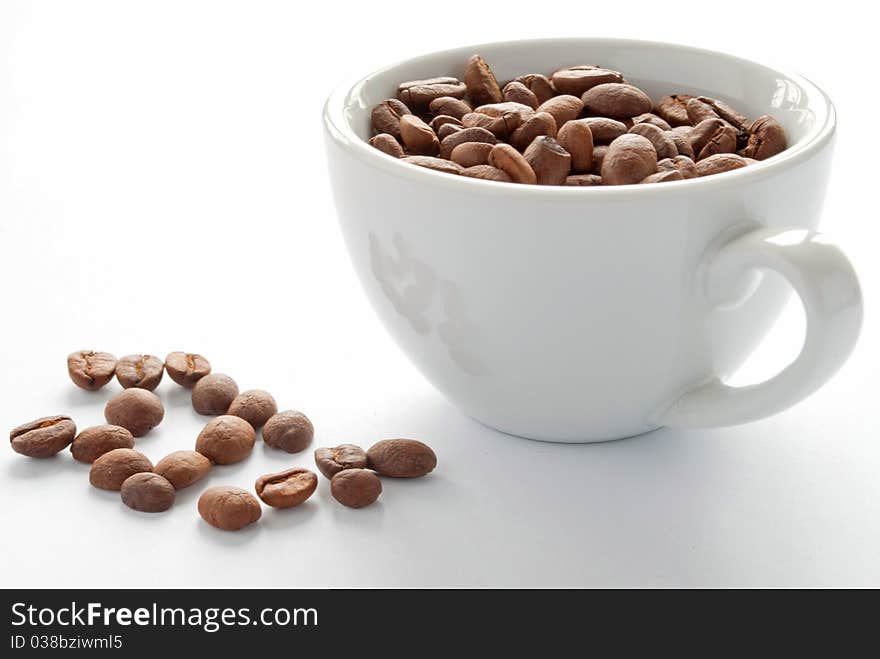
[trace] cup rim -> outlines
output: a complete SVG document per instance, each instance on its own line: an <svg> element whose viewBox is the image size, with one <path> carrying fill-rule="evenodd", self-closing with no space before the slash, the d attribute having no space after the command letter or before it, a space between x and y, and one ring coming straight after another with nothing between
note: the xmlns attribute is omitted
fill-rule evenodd
<svg viewBox="0 0 880 659"><path fill-rule="evenodd" d="M349 79L336 87L325 102L322 115L326 133L340 146L368 164L398 177L462 192L513 195L550 199L582 195L587 199L594 197L609 198L625 198L635 195L689 193L693 189L733 187L760 179L808 159L831 139L836 127L836 111L828 95L808 79L800 75L725 52L661 41L615 38L576 37L508 40L490 42L441 50L402 59L368 74ZM538 47L548 43L577 45L592 44L626 47L674 48L707 57L720 58L746 65L767 69L797 84L815 104L816 123L801 140L781 153L750 166L714 175L644 186L637 184L614 186L548 186L501 182L449 174L406 163L375 148L355 133L345 116L345 109L361 87L376 76L408 63L457 54L462 56L500 45L526 47Z"/></svg>

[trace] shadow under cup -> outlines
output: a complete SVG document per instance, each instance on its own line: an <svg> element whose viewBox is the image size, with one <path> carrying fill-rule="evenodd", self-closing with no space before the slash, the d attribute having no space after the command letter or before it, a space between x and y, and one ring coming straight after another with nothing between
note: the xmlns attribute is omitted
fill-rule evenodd
<svg viewBox="0 0 880 659"><path fill-rule="evenodd" d="M423 374L464 412L499 430L531 438L560 441L600 441L640 434L662 425L663 411L699 383L728 376L744 362L775 321L791 290L783 280L750 273L737 283L736 304L719 305L706 297L706 256L730 238L759 227L817 227L829 169L834 127L834 109L824 94L804 79L723 54L671 45L618 40L568 39L489 44L423 56L386 68L334 93L326 103L324 119L329 168L339 217L352 262L368 297L391 335ZM670 93L703 94L726 101L751 118L770 113L786 128L790 148L772 159L740 170L701 179L643 186L572 188L504 184L442 174L402 163L368 146L371 108L395 93L399 82L442 75L462 76L465 59L476 52L484 56L501 82L526 73L548 73L567 65L594 64L618 70L655 99Z"/></svg>

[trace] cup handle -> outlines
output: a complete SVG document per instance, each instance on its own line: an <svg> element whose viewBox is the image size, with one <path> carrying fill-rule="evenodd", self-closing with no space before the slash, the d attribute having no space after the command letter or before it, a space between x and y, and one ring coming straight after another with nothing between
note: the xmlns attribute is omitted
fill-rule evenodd
<svg viewBox="0 0 880 659"><path fill-rule="evenodd" d="M766 228L751 231L727 242L708 259L702 280L710 304L714 307L731 307L743 302L753 291L743 287L744 280L758 269L769 269L781 273L801 298L806 316L806 335L803 347L797 358L777 375L761 383L739 387L727 386L717 376L690 389L659 414L658 425L685 427L713 427L739 424L763 418L784 410L812 394L834 375L850 354L858 338L863 314L862 297L857 277L851 264L843 252L820 234L802 228L787 227L774 229Z"/></svg>

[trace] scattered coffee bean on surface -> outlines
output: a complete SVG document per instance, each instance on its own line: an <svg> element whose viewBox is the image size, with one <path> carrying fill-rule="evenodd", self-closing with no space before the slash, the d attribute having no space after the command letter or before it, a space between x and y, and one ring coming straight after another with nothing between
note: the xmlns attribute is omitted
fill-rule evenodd
<svg viewBox="0 0 880 659"><path fill-rule="evenodd" d="M134 448L134 437L128 429L115 425L100 425L84 429L76 436L70 446L73 458L79 462L92 463L100 456L112 450L119 448Z"/></svg>
<svg viewBox="0 0 880 659"><path fill-rule="evenodd" d="M291 453L300 452L310 445L314 436L314 428L312 423L303 413L293 410L288 410L277 413L268 420L262 429L262 436L265 443L274 448Z"/></svg>
<svg viewBox="0 0 880 659"><path fill-rule="evenodd" d="M158 386L162 379L164 371L164 362L154 355L128 355L119 359L116 365L115 374L120 385L124 388L140 388L152 391Z"/></svg>
<svg viewBox="0 0 880 659"><path fill-rule="evenodd" d="M17 427L10 432L10 442L13 450L25 456L36 458L47 458L53 456L71 444L76 434L76 425L70 417L62 415L43 417Z"/></svg>
<svg viewBox="0 0 880 659"><path fill-rule="evenodd" d="M175 499L175 489L169 481L160 475L153 473L142 472L130 476L122 483L120 491L122 500L125 505L137 511L150 513L163 512L171 508Z"/></svg>
<svg viewBox="0 0 880 659"><path fill-rule="evenodd" d="M342 444L335 447L324 447L316 449L314 453L315 462L318 469L326 478L330 479L337 473L346 469L361 469L366 468L368 461L367 454L361 447L351 444Z"/></svg>
<svg viewBox="0 0 880 659"><path fill-rule="evenodd" d="M256 429L262 427L271 417L277 413L277 405L275 400L268 392L256 389L242 392L235 397L227 410L227 414L239 417L247 421Z"/></svg>
<svg viewBox="0 0 880 659"><path fill-rule="evenodd" d="M382 491L382 485L380 479L371 471L364 469L347 469L337 473L332 477L330 485L331 494L339 503L352 508L362 508L368 506L377 500Z"/></svg>
<svg viewBox="0 0 880 659"><path fill-rule="evenodd" d="M220 415L225 414L233 401L239 393L238 386L232 378L226 375L212 373L202 378L193 386L192 397L192 405L195 411L203 415Z"/></svg>
<svg viewBox="0 0 880 659"><path fill-rule="evenodd" d="M291 468L277 473L260 476L255 483L255 489L258 496L264 503L276 508L288 508L300 505L308 499L316 490L318 483L317 475L308 469L298 468Z"/></svg>
<svg viewBox="0 0 880 659"><path fill-rule="evenodd" d="M100 389L113 378L117 362L116 357L107 352L79 351L70 354L67 359L68 371L71 380L78 386L84 389L92 391Z"/></svg>
<svg viewBox="0 0 880 659"><path fill-rule="evenodd" d="M197 451L185 450L179 450L171 453L160 460L155 466L153 471L167 479L176 490L186 488L207 475L212 466L211 460Z"/></svg>
<svg viewBox="0 0 880 659"><path fill-rule="evenodd" d="M164 417L164 407L160 399L153 393L144 389L133 388L123 390L112 397L106 404L104 413L107 423L125 428L131 432L134 437L140 437L148 433L151 429L160 424Z"/></svg>
<svg viewBox="0 0 880 659"><path fill-rule="evenodd" d="M437 464L437 459L433 450L425 444L417 440L409 439L390 439L377 442L367 452L369 467L381 475L398 478L412 478L424 476L434 470Z"/></svg>
<svg viewBox="0 0 880 659"><path fill-rule="evenodd" d="M191 388L202 378L211 373L211 366L207 359L198 354L181 352L173 352L166 356L165 364L165 368L168 375L174 382L187 388Z"/></svg>
<svg viewBox="0 0 880 659"><path fill-rule="evenodd" d="M89 479L91 484L96 487L109 490L119 490L126 479L135 474L145 472L152 472L153 466L149 459L144 455L136 450L125 448L120 448L109 451L100 456L93 462L90 472Z"/></svg>
<svg viewBox="0 0 880 659"><path fill-rule="evenodd" d="M252 494L238 487L226 486L218 486L209 488L203 492L198 501L198 510L201 517L210 525L221 530L234 531L239 530L259 520L262 514L262 510L259 502Z"/></svg>
<svg viewBox="0 0 880 659"><path fill-rule="evenodd" d="M247 421L236 416L222 415L210 421L198 435L195 449L216 464L223 465L239 462L249 456L255 444L255 430Z"/></svg>

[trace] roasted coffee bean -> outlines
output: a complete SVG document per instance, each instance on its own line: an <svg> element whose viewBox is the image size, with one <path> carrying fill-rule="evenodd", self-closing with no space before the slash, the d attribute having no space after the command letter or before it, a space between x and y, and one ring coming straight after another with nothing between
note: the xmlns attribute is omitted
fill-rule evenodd
<svg viewBox="0 0 880 659"><path fill-rule="evenodd" d="M232 378L226 375L212 373L199 380L193 388L191 401L194 410L200 414L207 415L218 415L225 414L232 402L239 393L238 386Z"/></svg>
<svg viewBox="0 0 880 659"><path fill-rule="evenodd" d="M153 428L161 423L164 417L164 407L160 399L153 393L144 389L133 388L123 390L112 397L105 406L104 415L108 424L120 426L129 430L134 437L140 437L146 434Z"/></svg>
<svg viewBox="0 0 880 659"><path fill-rule="evenodd" d="M58 416L43 417L17 427L10 432L10 440L12 449L18 453L29 457L40 458L47 458L55 455L73 442L76 432L76 425L69 416L58 415Z"/></svg>
<svg viewBox="0 0 880 659"><path fill-rule="evenodd" d="M436 116L430 121L429 125L435 133L445 124L452 124L458 126L462 126L461 119L447 115L441 115Z"/></svg>
<svg viewBox="0 0 880 659"><path fill-rule="evenodd" d="M234 531L239 530L259 520L262 513L261 507L258 500L248 492L240 488L229 486L219 486L209 488L203 492L198 501L198 510L201 517L210 525L221 530Z"/></svg>
<svg viewBox="0 0 880 659"><path fill-rule="evenodd" d="M442 144L442 140L454 133L463 130L463 126L455 125L457 124L448 123L443 125L438 129L437 134Z"/></svg>
<svg viewBox="0 0 880 659"><path fill-rule="evenodd" d="M744 157L731 153L720 153L706 158L697 162L696 167L698 176L702 177L727 172L747 166L748 162Z"/></svg>
<svg viewBox="0 0 880 659"><path fill-rule="evenodd" d="M684 179L696 178L698 175L696 166L693 160L687 156L680 155L670 158L659 160L657 164L658 170L664 170L666 171L675 170L679 171Z"/></svg>
<svg viewBox="0 0 880 659"><path fill-rule="evenodd" d="M693 97L689 95L680 94L678 95L668 95L660 98L654 108L654 112L666 121L673 127L691 125L687 113L687 102Z"/></svg>
<svg viewBox="0 0 880 659"><path fill-rule="evenodd" d="M485 165L478 165L464 169L462 173L466 177L502 182L513 182L511 178L505 171L487 164Z"/></svg>
<svg viewBox="0 0 880 659"><path fill-rule="evenodd" d="M388 439L377 442L367 451L368 463L369 467L381 475L398 478L412 478L424 476L434 470L437 464L437 459L433 450L421 441L410 439Z"/></svg>
<svg viewBox="0 0 880 659"><path fill-rule="evenodd" d="M489 164L506 172L513 182L527 184L537 184L537 178L534 171L522 154L509 144L498 144L493 146L489 156Z"/></svg>
<svg viewBox="0 0 880 659"><path fill-rule="evenodd" d="M177 491L185 488L200 480L210 471L212 464L209 458L196 451L186 450L179 450L171 453L160 460L155 466L153 471L167 479Z"/></svg>
<svg viewBox="0 0 880 659"><path fill-rule="evenodd" d="M590 117L579 120L585 123L590 129L593 136L594 145L609 145L613 140L627 132L627 128L625 124L619 121L605 117Z"/></svg>
<svg viewBox="0 0 880 659"><path fill-rule="evenodd" d="M560 95L552 98L546 101L539 106L536 111L538 113L545 112L553 116L558 130L567 122L577 118L583 109L584 105L580 98L570 95Z"/></svg>
<svg viewBox="0 0 880 659"><path fill-rule="evenodd" d="M430 126L417 116L413 115L407 115L401 118L400 125L401 139L408 152L415 155L422 155L433 156L437 154L439 150L439 139Z"/></svg>
<svg viewBox="0 0 880 659"><path fill-rule="evenodd" d="M509 112L497 117L490 116L479 112L473 112L464 116L462 120L462 125L466 128L479 127L484 128L489 131L498 138L504 139L522 123L520 114L513 112Z"/></svg>
<svg viewBox="0 0 880 659"><path fill-rule="evenodd" d="M466 114L472 111L472 107L465 101L457 98L447 96L437 98L431 101L429 105L430 111L436 115L448 115L460 120Z"/></svg>
<svg viewBox="0 0 880 659"><path fill-rule="evenodd" d="M107 352L79 351L70 354L67 359L68 372L71 379L78 387L92 391L97 390L105 385L113 378L117 362L116 357Z"/></svg>
<svg viewBox="0 0 880 659"><path fill-rule="evenodd" d="M609 149L609 145L596 145L593 150L592 166L591 173L598 175L600 175L605 156L606 156Z"/></svg>
<svg viewBox="0 0 880 659"><path fill-rule="evenodd" d="M520 151L524 151L538 136L546 136L555 138L557 131L557 127L556 122L552 115L548 113L541 112L535 114L512 133L509 140L510 144Z"/></svg>
<svg viewBox="0 0 880 659"><path fill-rule="evenodd" d="M551 81L557 93L574 95L579 97L588 90L600 84L611 83L622 83L624 79L622 75L618 72L593 66L576 66L556 71L551 77Z"/></svg>
<svg viewBox="0 0 880 659"><path fill-rule="evenodd" d="M134 448L134 437L128 429L115 425L99 425L82 430L74 439L70 446L71 453L75 460L86 463L92 463L100 456L112 450L119 448Z"/></svg>
<svg viewBox="0 0 880 659"><path fill-rule="evenodd" d="M489 104L478 106L474 111L483 114L493 117L500 117L510 113L515 113L520 115L521 121L526 121L535 115L535 111L529 106L521 103L509 101L499 103Z"/></svg>
<svg viewBox="0 0 880 659"><path fill-rule="evenodd" d="M431 101L441 97L463 98L467 90L465 84L455 78L446 76L422 80L408 81L398 86L398 99L414 110L428 107ZM382 132L391 132L384 129Z"/></svg>
<svg viewBox="0 0 880 659"><path fill-rule="evenodd" d="M374 503L382 492L382 485L380 479L371 471L364 469L346 469L333 476L330 484L332 496L340 503L351 508L362 508Z"/></svg>
<svg viewBox="0 0 880 659"><path fill-rule="evenodd" d="M137 511L150 513L163 512L171 508L175 499L175 489L168 480L157 474L144 472L131 475L122 483L120 491L122 500L125 505Z"/></svg>
<svg viewBox="0 0 880 659"><path fill-rule="evenodd" d="M557 134L557 141L571 156L571 171L577 173L589 173L592 167L593 137L589 124L584 120L571 120L562 125Z"/></svg>
<svg viewBox="0 0 880 659"><path fill-rule="evenodd" d="M539 185L562 185L571 170L571 156L554 138L547 136L538 136L524 152L524 157L534 171Z"/></svg>
<svg viewBox="0 0 880 659"><path fill-rule="evenodd" d="M256 389L242 392L234 398L228 409L227 414L239 417L247 421L256 429L262 427L277 411L277 405L274 399L268 392Z"/></svg>
<svg viewBox="0 0 880 659"><path fill-rule="evenodd" d="M90 483L94 486L103 489L119 491L126 480L134 474L152 471L153 465L147 457L138 451L127 448L118 448L107 452L97 458L92 464L89 476Z"/></svg>
<svg viewBox="0 0 880 659"><path fill-rule="evenodd" d="M307 500L316 490L318 483L317 475L308 469L298 468L291 468L280 472L261 476L255 481L255 490L259 498L268 505L277 508L288 508L298 506Z"/></svg>
<svg viewBox="0 0 880 659"><path fill-rule="evenodd" d="M652 106L650 98L641 90L634 86L623 83L604 83L590 89L581 96L585 108L591 113L599 116L615 118L630 118L650 111Z"/></svg>
<svg viewBox="0 0 880 659"><path fill-rule="evenodd" d="M387 99L373 108L371 115L371 124L374 134L389 134L397 140L401 139L399 124L401 117L412 114L410 110L402 101L395 99Z"/></svg>
<svg viewBox="0 0 880 659"><path fill-rule="evenodd" d="M232 464L241 461L250 455L255 443L255 432L253 427L246 421L236 416L228 415L222 415L210 421L203 429L197 437L195 450L209 459L214 463L220 465Z"/></svg>
<svg viewBox="0 0 880 659"><path fill-rule="evenodd" d="M657 115L650 112L632 117L633 126L644 123L653 125L664 131L671 131L671 126L666 121Z"/></svg>
<svg viewBox="0 0 880 659"><path fill-rule="evenodd" d="M651 142L643 136L634 134L625 134L612 142L604 159L601 170L603 185L620 185L638 183L657 171L657 154Z"/></svg>
<svg viewBox="0 0 880 659"><path fill-rule="evenodd" d="M385 133L374 136L369 140L369 144L386 154L396 158L404 157L405 153L403 149L395 138L389 134Z"/></svg>
<svg viewBox="0 0 880 659"><path fill-rule="evenodd" d="M729 123L736 128L742 130L746 129L749 122L747 118L725 102L715 99L699 95L698 99L702 102L710 106L718 116Z"/></svg>
<svg viewBox="0 0 880 659"><path fill-rule="evenodd" d="M539 74L526 74L515 79L515 81L521 83L533 93L534 93L539 103L542 103L554 96L555 92L550 81L546 76Z"/></svg>
<svg viewBox="0 0 880 659"><path fill-rule="evenodd" d="M692 160L696 157L695 156L689 137L690 131L686 134L677 129L673 129L667 132L668 135L675 145L679 155L687 157Z"/></svg>
<svg viewBox="0 0 880 659"><path fill-rule="evenodd" d="M503 95L495 76L486 61L480 55L474 55L467 60L465 65L464 80L467 90L467 94L475 104L497 103L503 101Z"/></svg>
<svg viewBox="0 0 880 659"><path fill-rule="evenodd" d="M523 104L533 109L537 108L540 104L536 95L528 88L520 82L516 81L510 81L504 88L502 92L505 101Z"/></svg>
<svg viewBox="0 0 880 659"><path fill-rule="evenodd" d="M426 156L408 156L400 159L411 164L443 173L460 175L464 169L461 166L449 160Z"/></svg>
<svg viewBox="0 0 880 659"><path fill-rule="evenodd" d="M489 131L483 128L478 127L466 128L451 134L442 140L440 150L440 158L448 159L453 149L460 144L468 142L483 142L493 144L497 143L497 138Z"/></svg>
<svg viewBox="0 0 880 659"><path fill-rule="evenodd" d="M198 380L211 373L211 366L207 359L201 355L193 353L177 352L173 352L166 356L165 363L165 369L169 377L176 383L187 388L192 388Z"/></svg>
<svg viewBox="0 0 880 659"><path fill-rule="evenodd" d="M337 473L346 469L362 469L366 467L368 461L366 452L361 447L351 444L342 444L331 448L317 448L314 453L315 462L318 469L326 478L330 479Z"/></svg>
<svg viewBox="0 0 880 659"><path fill-rule="evenodd" d="M781 152L787 147L786 135L782 126L772 117L768 115L763 115L750 124L747 129L749 134L747 145L743 148L741 154L746 157L761 161Z"/></svg>
<svg viewBox="0 0 880 659"><path fill-rule="evenodd" d="M720 118L711 106L705 103L698 98L692 98L687 101L686 106L689 122L695 126L705 120L716 118Z"/></svg>
<svg viewBox="0 0 880 659"><path fill-rule="evenodd" d="M291 453L301 452L312 442L314 435L314 429L313 425L306 415L294 410L287 410L276 414L268 420L263 428L262 434L264 442L270 446Z"/></svg>
<svg viewBox="0 0 880 659"><path fill-rule="evenodd" d="M565 181L565 186L598 186L602 184L601 176L594 174L579 174L568 176Z"/></svg>
<svg viewBox="0 0 880 659"><path fill-rule="evenodd" d="M457 146L453 150L450 157L452 161L465 168L472 167L478 165L488 164L489 154L495 146L487 143L469 142Z"/></svg>
<svg viewBox="0 0 880 659"><path fill-rule="evenodd" d="M636 123L628 132L632 134L638 134L648 139L654 147L657 154L658 159L671 158L678 155L678 150L673 139L669 133L650 123Z"/></svg>
<svg viewBox="0 0 880 659"><path fill-rule="evenodd" d="M684 180L684 178L678 170L673 169L671 170L665 170L659 171L647 177L640 182L642 184L659 183Z"/></svg>
<svg viewBox="0 0 880 659"><path fill-rule="evenodd" d="M154 355L130 355L120 358L116 365L115 374L120 385L124 388L140 388L152 391L158 386L162 379L164 371L164 362Z"/></svg>
<svg viewBox="0 0 880 659"><path fill-rule="evenodd" d="M719 118L715 117L707 119L694 126L690 134L692 148L698 160L716 153L726 153L735 151L736 139L735 129ZM703 153L705 148L707 152Z"/></svg>

